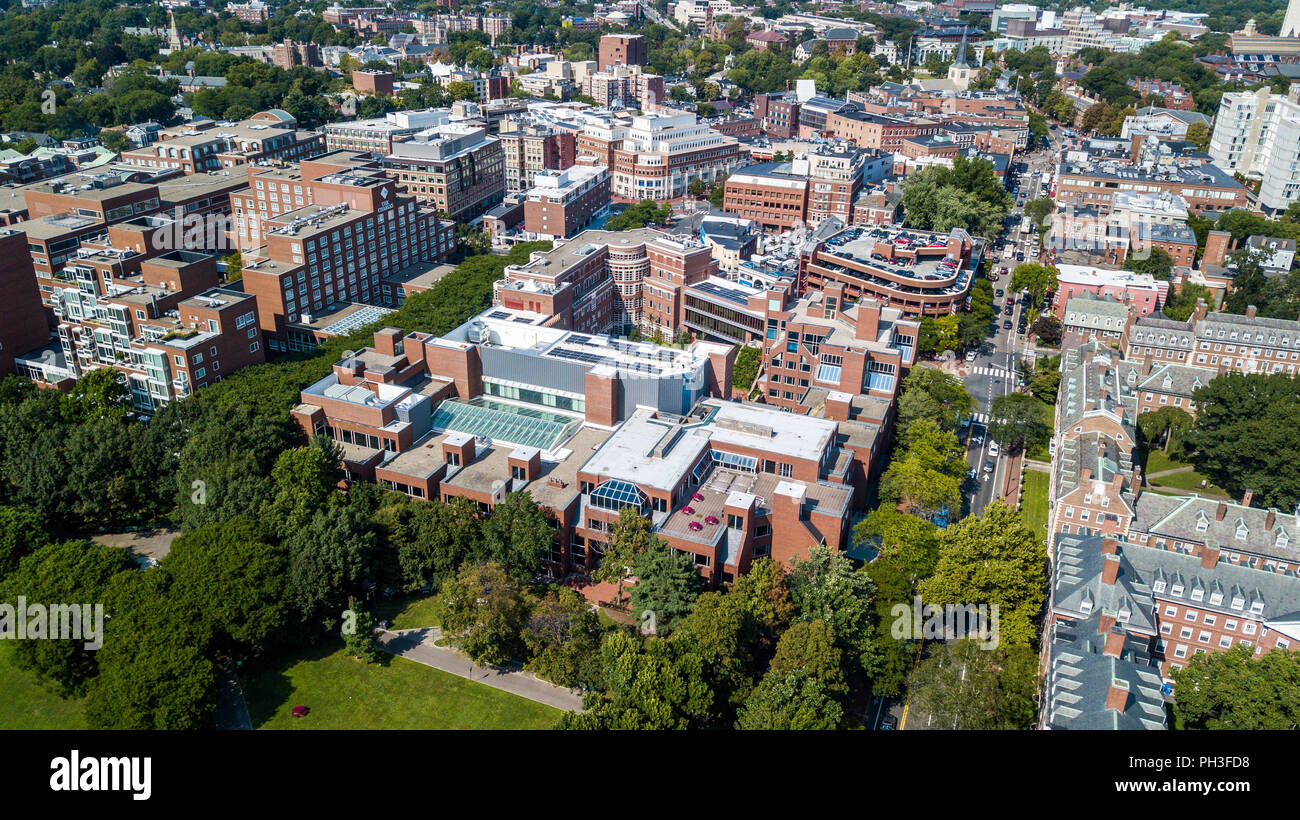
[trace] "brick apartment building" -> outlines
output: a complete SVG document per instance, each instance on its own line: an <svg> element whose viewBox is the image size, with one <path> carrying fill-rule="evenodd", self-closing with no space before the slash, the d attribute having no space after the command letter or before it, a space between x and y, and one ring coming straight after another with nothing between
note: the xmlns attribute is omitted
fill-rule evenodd
<svg viewBox="0 0 1300 820"><path fill-rule="evenodd" d="M598 70L603 71L613 66L647 65L648 60L648 46L644 35L626 34L610 34L601 37L598 49Z"/></svg>
<svg viewBox="0 0 1300 820"><path fill-rule="evenodd" d="M544 124L526 123L507 118L502 124L502 129L498 136L503 150L505 192L518 193L532 188L539 173L550 171L562 171L574 166L576 159L576 137L575 132Z"/></svg>
<svg viewBox="0 0 1300 820"><path fill-rule="evenodd" d="M42 305L41 295L36 283L31 257L26 248L25 234L19 229L5 228L0 230L0 378L15 372L15 357L43 346L49 341L50 331Z"/></svg>
<svg viewBox="0 0 1300 820"><path fill-rule="evenodd" d="M526 192L524 206L524 225L527 232L546 239L560 239L572 236L584 228L607 209L610 202L610 177L607 167L598 166L575 166L564 171L539 173L535 177L535 186Z"/></svg>
<svg viewBox="0 0 1300 820"><path fill-rule="evenodd" d="M231 195L236 240L244 259L243 280L246 291L257 297L261 325L273 350L286 350L286 326L349 302L381 304L380 277L395 269L401 270L415 263L445 260L455 249L455 223L438 219L434 210L399 192L399 184L366 156L337 151L290 169L250 168L245 190Z"/></svg>
<svg viewBox="0 0 1300 820"><path fill-rule="evenodd" d="M382 160L383 168L412 196L433 206L453 220L467 222L477 218L502 201L505 189L503 152L500 139L488 136L484 128L460 124L447 124L434 127L394 146L393 151Z"/></svg>
<svg viewBox="0 0 1300 820"><path fill-rule="evenodd" d="M368 152L384 155L392 153L394 144L411 138L419 132L450 122L451 108L435 108L420 110L390 112L379 118L329 123L322 127L327 151L346 150Z"/></svg>
<svg viewBox="0 0 1300 820"><path fill-rule="evenodd" d="M273 110L239 122L226 124L211 122L193 123L161 130L154 144L122 152L122 163L148 168L176 168L187 174L206 173L264 161L298 162L325 152L325 140L319 132L297 130L296 121L285 112Z"/></svg>

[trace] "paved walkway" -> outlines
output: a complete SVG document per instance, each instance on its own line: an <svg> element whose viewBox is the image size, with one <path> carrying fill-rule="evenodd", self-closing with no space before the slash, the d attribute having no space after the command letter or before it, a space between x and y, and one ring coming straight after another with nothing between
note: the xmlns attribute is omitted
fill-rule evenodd
<svg viewBox="0 0 1300 820"><path fill-rule="evenodd" d="M253 727L237 674L228 661L219 666L218 695L214 719L217 730L252 730Z"/></svg>
<svg viewBox="0 0 1300 820"><path fill-rule="evenodd" d="M378 633L377 640L381 648L395 655L565 711L581 711L583 698L573 690L557 686L524 671L497 667L485 667L475 664L457 650L434 644L442 634L438 627L395 631L383 630Z"/></svg>
<svg viewBox="0 0 1300 820"><path fill-rule="evenodd" d="M1187 472L1191 472L1195 470L1195 465L1187 465L1177 468L1164 470L1145 475L1147 479L1157 478L1170 475Z"/></svg>

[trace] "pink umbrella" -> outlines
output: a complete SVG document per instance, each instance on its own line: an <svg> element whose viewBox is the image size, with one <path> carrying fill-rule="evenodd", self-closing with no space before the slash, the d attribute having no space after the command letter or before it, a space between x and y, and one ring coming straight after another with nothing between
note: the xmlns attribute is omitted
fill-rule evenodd
<svg viewBox="0 0 1300 820"><path fill-rule="evenodd" d="M703 529L703 525L698 522L691 521L688 526L690 530L697 531Z"/></svg>
<svg viewBox="0 0 1300 820"><path fill-rule="evenodd" d="M683 507L683 512L687 514L692 514L695 512L692 506L686 505L688 506Z"/></svg>
<svg viewBox="0 0 1300 820"><path fill-rule="evenodd" d="M705 516L704 522L711 525L719 523L719 519L713 515Z"/></svg>
<svg viewBox="0 0 1300 820"><path fill-rule="evenodd" d="M692 495L693 500L700 501L704 500L704 496L699 493L695 493Z"/></svg>

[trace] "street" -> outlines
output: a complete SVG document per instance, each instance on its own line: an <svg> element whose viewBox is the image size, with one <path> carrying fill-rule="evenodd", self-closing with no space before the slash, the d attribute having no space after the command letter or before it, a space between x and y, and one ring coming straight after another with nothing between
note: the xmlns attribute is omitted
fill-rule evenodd
<svg viewBox="0 0 1300 820"><path fill-rule="evenodd" d="M1015 223L1007 232L1004 240L994 245L991 251L994 272L1006 267L1009 273L1000 275L993 283L996 292L1002 290L1004 295L995 297L997 332L979 348L973 361L959 363L959 368L964 368L964 386L975 401L975 416L969 428L962 432L966 437L968 463L976 478L967 483L969 514L978 515L1002 493L1010 461L1004 448L995 458L989 454L994 443L989 438L987 425L995 398L1014 392L1019 377L1018 364L1025 360L1033 362L1037 355L1035 349L1027 344L1027 335L1018 331L1020 319L1028 307L1020 294L1011 292L1011 272L1020 261L1002 259L1003 253L1008 245L1018 250L1029 250L1020 237L1019 224L1023 218L1023 206L1018 202L1012 213ZM1044 194L1043 181L1055 164L1055 145L1049 136L1049 148L1026 155L1026 169L1021 176L1019 184L1026 203ZM1005 300L1016 298L1011 315L1004 314ZM994 470L986 473L984 466L989 459L994 462ZM1025 262L1035 261L1031 253L1026 253ZM1003 326L1009 320L1010 330Z"/></svg>

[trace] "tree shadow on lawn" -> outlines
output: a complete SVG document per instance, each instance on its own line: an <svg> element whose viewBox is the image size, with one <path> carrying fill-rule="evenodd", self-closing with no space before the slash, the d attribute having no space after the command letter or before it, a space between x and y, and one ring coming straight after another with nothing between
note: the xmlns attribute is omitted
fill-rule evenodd
<svg viewBox="0 0 1300 820"><path fill-rule="evenodd" d="M344 646L341 638L329 637L307 646L283 647L258 660L249 662L239 670L240 683L243 690L252 725L256 729L273 720L282 707L289 705L289 700L293 697L294 687L287 674L288 670L303 662L321 661L339 652ZM393 656L378 648L378 660L374 663L381 667L390 667Z"/></svg>

